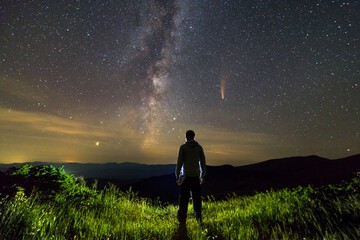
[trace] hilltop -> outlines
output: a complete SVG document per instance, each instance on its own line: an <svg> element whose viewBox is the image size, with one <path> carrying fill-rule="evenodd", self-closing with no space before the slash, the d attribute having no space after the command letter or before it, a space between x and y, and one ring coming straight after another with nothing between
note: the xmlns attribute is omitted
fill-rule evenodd
<svg viewBox="0 0 360 240"><path fill-rule="evenodd" d="M214 166L207 166L207 174L202 189L203 196L210 195L218 199L223 199L230 194L235 193L238 195L250 195L272 189L282 189L288 187L305 186L309 184L316 186L331 184L337 184L344 180L347 181L351 180L356 172L360 172L360 154L333 160L313 155L311 156L302 156L273 159L258 163L249 165L235 167L230 165ZM172 203L176 203L178 199L178 187L176 183L174 174L175 164L159 165L150 165L126 162L124 163L90 164L76 163L60 163L50 164L56 167L64 166L64 170L68 173L85 179L89 187L92 186L96 181L97 189L102 189L110 183L115 185L126 192L130 187L133 191L139 192L140 196ZM20 167L24 164L0 164L0 169L6 170L11 166ZM34 163L27 163L33 165L49 165L49 163L36 162Z"/></svg>
<svg viewBox="0 0 360 240"><path fill-rule="evenodd" d="M271 190L264 193L258 193L252 196L232 196L225 200L219 201L208 200L203 203L203 225L195 221L192 205L190 205L188 220L186 226L179 226L176 217L177 205L165 204L140 197L132 191L122 192L112 186L100 191L85 186L83 182L66 173L62 168L56 168L52 166L42 166L34 167L26 165L19 169L14 168L5 173L0 173L1 183L5 180L12 183L9 195L4 194L0 195L0 239L9 239L147 239L358 239L360 235L359 229L360 219L360 175L356 176L350 181L335 185L328 185L316 187L299 187L291 189Z"/></svg>
<svg viewBox="0 0 360 240"><path fill-rule="evenodd" d="M205 178L205 182L202 187L202 191L203 195L210 195L222 200L228 195L234 193L238 195L250 195L272 189L279 189L310 185L319 186L330 184L337 184L344 180L348 181L352 179L355 173L360 171L360 154L349 157L332 160L316 156L294 157L278 159L274 159L250 165L235 167L230 165L216 166L207 166L207 173ZM133 191L138 191L141 197L158 198L163 201L176 202L178 195L178 188L176 183L174 173L161 176L156 176L120 187L125 190L132 186Z"/></svg>

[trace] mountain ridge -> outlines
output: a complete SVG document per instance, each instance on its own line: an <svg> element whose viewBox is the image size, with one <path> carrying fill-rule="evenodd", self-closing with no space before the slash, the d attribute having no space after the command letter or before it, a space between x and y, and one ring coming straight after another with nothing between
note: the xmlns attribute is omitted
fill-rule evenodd
<svg viewBox="0 0 360 240"><path fill-rule="evenodd" d="M52 165L58 167L64 166L65 171L69 174L73 174L77 177L89 178L110 179L120 180L124 181L148 178L152 176L158 176L166 174L175 170L175 164L156 164L150 165L130 162L116 163L111 162L107 163L58 163L36 162L28 162L26 163L0 164L0 170L6 171L10 167L20 167L23 165L28 164L36 166L37 165Z"/></svg>
<svg viewBox="0 0 360 240"><path fill-rule="evenodd" d="M240 195L250 195L271 189L279 189L287 187L293 187L310 184L319 185L338 183L343 180L349 180L353 178L355 172L360 172L360 154L358 154L337 159L329 159L314 155L271 159L265 161L242 166L233 166L228 164L217 166L207 166L207 172L202 190L204 196L208 195L212 195L218 198L224 198L229 194L234 193ZM111 162L102 164L96 163L55 163L34 162L26 164L49 164L59 167L63 165L67 173L73 174L77 177L81 176L85 178L90 186L97 178L98 188L102 188L110 182L114 184L123 190L127 190L131 187L133 191L137 191L142 196L169 202L173 202L177 201L179 188L175 181L175 164L156 164L150 165L130 162L118 163ZM0 164L0 170L13 165L11 164ZM19 163L15 166L19 167L27 163Z"/></svg>
<svg viewBox="0 0 360 240"><path fill-rule="evenodd" d="M207 166L207 173L205 177L205 182L202 187L202 192L204 196L211 195L221 199L232 193L239 195L250 195L272 189L278 189L309 185L318 185L334 184L354 178L356 172L360 172L360 154L333 160L313 155L310 156L275 159L249 165L234 167L230 165L215 166ZM174 173L162 176L156 176L131 184L121 187L125 190L131 186L132 190L139 192L140 196L152 198L158 198L163 201L172 202L177 201L179 188L176 183Z"/></svg>

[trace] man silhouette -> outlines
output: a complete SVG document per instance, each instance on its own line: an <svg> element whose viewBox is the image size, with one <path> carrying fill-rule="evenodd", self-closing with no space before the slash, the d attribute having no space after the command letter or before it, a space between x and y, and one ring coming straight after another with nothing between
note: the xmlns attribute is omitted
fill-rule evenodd
<svg viewBox="0 0 360 240"><path fill-rule="evenodd" d="M175 175L176 173L177 182L180 187L179 207L178 214L178 219L180 223L185 223L187 215L188 205L190 194L191 190L193 200L194 210L195 211L197 220L201 222L202 221L201 208L201 190L200 186L203 182L204 177L206 172L206 164L205 157L203 149L199 143L195 141L195 132L189 129L186 133L186 140L187 142L180 147L178 157L176 170ZM183 173L180 177L181 169L183 169Z"/></svg>

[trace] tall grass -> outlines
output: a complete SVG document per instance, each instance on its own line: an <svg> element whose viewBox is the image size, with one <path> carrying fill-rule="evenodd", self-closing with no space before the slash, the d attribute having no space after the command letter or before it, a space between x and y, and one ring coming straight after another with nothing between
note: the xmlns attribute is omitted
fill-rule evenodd
<svg viewBox="0 0 360 240"><path fill-rule="evenodd" d="M198 223L195 219L192 205L189 206L189 214L186 226L179 226L176 218L177 206L157 204L148 199L139 198L136 194L130 191L122 192L111 186L101 191L87 189L85 194L70 195L72 192L61 190L51 198L44 198L44 192L34 191L28 197L23 189L19 189L14 197L3 197L0 203L0 239L177 239L316 239L360 239L360 210L359 179L357 178L350 183L316 189L309 187L266 192L244 197L233 196L224 201L215 201L209 199L203 203L203 224ZM79 187L84 188L81 184L73 182L68 186L73 190Z"/></svg>
<svg viewBox="0 0 360 240"><path fill-rule="evenodd" d="M10 239L18 238L33 239L67 239L71 238L90 239L163 239L161 238L171 239L176 227L175 208L168 207L166 208L154 207L145 199L135 198L133 192L123 193L112 187L101 192L94 197L86 199L68 199L62 196L58 196L54 201L46 202L37 201L37 195L26 197L23 192L18 192L16 196L12 199L3 203L1 208L0 223L1 228L0 232L0 236Z"/></svg>

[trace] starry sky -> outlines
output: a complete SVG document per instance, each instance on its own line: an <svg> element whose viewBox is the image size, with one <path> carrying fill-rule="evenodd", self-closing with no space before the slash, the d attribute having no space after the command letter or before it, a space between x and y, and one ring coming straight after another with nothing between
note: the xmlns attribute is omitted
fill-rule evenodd
<svg viewBox="0 0 360 240"><path fill-rule="evenodd" d="M360 153L360 0L332 1L328 0L276 1L252 0L227 1L213 0L158 0L18 1L3 0L0 5L0 163L25 162L30 161L100 163L125 161L152 164L167 164L176 162L179 146L184 143L186 129L194 129L197 141L203 146L209 165L233 164L238 166L281 157L305 155L318 155L330 158L337 158Z"/></svg>

